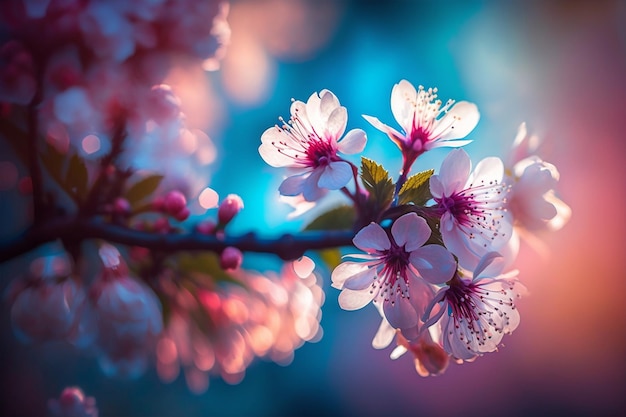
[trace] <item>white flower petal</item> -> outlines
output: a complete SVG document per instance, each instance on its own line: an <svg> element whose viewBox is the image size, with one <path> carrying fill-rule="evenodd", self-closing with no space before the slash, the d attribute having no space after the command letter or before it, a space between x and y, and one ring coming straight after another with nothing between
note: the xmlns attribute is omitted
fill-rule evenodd
<svg viewBox="0 0 626 417"><path fill-rule="evenodd" d="M364 263L347 261L338 265L333 271L331 275L332 285L335 288L339 289L343 288L343 283L349 278L363 271L368 269L368 265Z"/></svg>
<svg viewBox="0 0 626 417"><path fill-rule="evenodd" d="M364 307L366 305L373 299L375 294L367 290L363 291L355 291L347 289L343 289L339 295L338 300L340 307L345 310L357 310Z"/></svg>
<svg viewBox="0 0 626 417"><path fill-rule="evenodd" d="M391 244L387 234L381 226L373 222L360 230L353 239L354 245L361 250L369 253L387 250L391 247Z"/></svg>
<svg viewBox="0 0 626 417"><path fill-rule="evenodd" d="M395 360L399 358L403 355L408 351L404 346L400 345L397 345L390 354L390 359Z"/></svg>
<svg viewBox="0 0 626 417"><path fill-rule="evenodd" d="M438 177L442 184L444 189L444 195L449 196L462 190L468 179L471 169L471 161L468 154L462 149L451 150L442 163Z"/></svg>
<svg viewBox="0 0 626 417"><path fill-rule="evenodd" d="M410 262L418 271L423 279L433 284L443 284L452 278L457 266L452 254L442 246L433 244L424 246L414 251L410 255Z"/></svg>
<svg viewBox="0 0 626 417"><path fill-rule="evenodd" d="M376 268L369 268L355 274L344 281L343 287L353 290L362 290L366 289L372 285L376 278Z"/></svg>
<svg viewBox="0 0 626 417"><path fill-rule="evenodd" d="M383 123L377 118L370 116L366 115L362 115L372 126L381 131L387 134L394 143L401 149L402 143L406 141L405 135L401 133L395 129Z"/></svg>
<svg viewBox="0 0 626 417"><path fill-rule="evenodd" d="M296 196L302 193L304 185L306 178L306 174L300 174L288 177L283 181L279 187L279 191L281 195L290 196Z"/></svg>
<svg viewBox="0 0 626 417"><path fill-rule="evenodd" d="M433 131L433 136L437 137L441 140L448 140L462 138L468 135L476 126L480 118L480 114L476 105L466 101L462 101L455 104L442 118L437 121Z"/></svg>
<svg viewBox="0 0 626 417"><path fill-rule="evenodd" d="M347 123L347 109L344 107L338 107L331 113L325 123L325 127L324 138L330 140L336 141L342 136L345 131Z"/></svg>
<svg viewBox="0 0 626 417"><path fill-rule="evenodd" d="M274 144L285 140L288 135L281 133L279 129L275 127L271 127L264 132L261 137L262 144L259 147L259 152L264 161L271 166L276 167L296 166L295 161L292 157L280 152Z"/></svg>
<svg viewBox="0 0 626 417"><path fill-rule="evenodd" d="M496 252L489 252L482 257L479 262L474 271L473 275L474 279L482 278L481 274L492 264L493 268L489 268L489 276L493 277L501 272L504 266L504 259L500 253Z"/></svg>
<svg viewBox="0 0 626 417"><path fill-rule="evenodd" d="M473 172L469 177L468 182L476 185L483 183L486 185L489 184L502 183L504 172L504 168L502 160L497 157L488 157L481 160L476 166Z"/></svg>
<svg viewBox="0 0 626 417"><path fill-rule="evenodd" d="M389 324L385 318L383 318L377 331L372 342L372 346L376 349L383 349L387 347L392 341L397 331Z"/></svg>
<svg viewBox="0 0 626 417"><path fill-rule="evenodd" d="M401 247L405 245L405 251L412 252L420 247L427 241L431 234L431 230L426 221L426 220L414 213L408 213L397 219L393 224L391 230L392 235L397 245Z"/></svg>
<svg viewBox="0 0 626 417"><path fill-rule="evenodd" d="M385 317L391 326L398 329L412 327L418 324L418 320L417 313L408 299L393 293L388 300L383 301L383 309Z"/></svg>
<svg viewBox="0 0 626 417"><path fill-rule="evenodd" d="M415 110L414 104L417 100L417 92L414 86L406 80L401 80L399 83L394 85L391 95L391 107L394 117L398 123L404 130L408 134L412 129L413 118Z"/></svg>
<svg viewBox="0 0 626 417"><path fill-rule="evenodd" d="M366 134L363 130L359 129L352 129L339 141L337 147L338 151L347 154L356 154L361 152L364 150L367 140Z"/></svg>
<svg viewBox="0 0 626 417"><path fill-rule="evenodd" d="M302 278L306 278L311 275L315 267L315 262L310 258L306 256L302 256L301 258L297 260L292 263L294 271L298 277Z"/></svg>
<svg viewBox="0 0 626 417"><path fill-rule="evenodd" d="M444 195L445 190L443 185L438 175L432 175L429 179L429 183L430 191L433 197L439 199L443 197Z"/></svg>
<svg viewBox="0 0 626 417"><path fill-rule="evenodd" d="M321 174L318 183L318 187L334 190L340 189L348 183L353 177L353 173L351 165L344 161L336 161L331 163L321 169Z"/></svg>
<svg viewBox="0 0 626 417"><path fill-rule="evenodd" d="M311 173L305 180L303 183L302 192L303 197L307 201L316 201L323 197L327 192L327 190L319 187L318 184L320 177L323 173L323 169L314 169Z"/></svg>

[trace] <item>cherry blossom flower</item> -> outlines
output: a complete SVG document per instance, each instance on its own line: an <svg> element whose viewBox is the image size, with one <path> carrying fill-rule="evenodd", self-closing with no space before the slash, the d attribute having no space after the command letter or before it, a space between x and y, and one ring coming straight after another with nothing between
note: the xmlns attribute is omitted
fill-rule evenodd
<svg viewBox="0 0 626 417"><path fill-rule="evenodd" d="M447 368L449 361L449 357L448 353L444 351L440 344L433 340L439 340L438 334L440 330L435 326L431 326L424 331L417 331L411 340L407 339L407 331L393 328L385 318L381 308L377 306L382 318L379 328L372 342L372 346L376 349L383 349L389 346L395 337L397 345L390 354L390 359L395 360L410 351L413 355L414 365L417 373L421 376L433 376L442 374ZM431 286L426 284L426 294L428 294L428 301L432 300L433 292ZM426 304L424 302L422 313L425 312Z"/></svg>
<svg viewBox="0 0 626 417"><path fill-rule="evenodd" d="M437 293L427 308L423 318L426 328L438 323L441 327L441 335L443 348L454 357L461 360L470 360L479 355L496 350L504 334L509 334L519 326L520 317L515 303L527 290L517 279L518 270L514 270L504 274L499 273L506 262L497 252L490 252L483 257L472 274L460 269L442 290ZM440 303L439 310L434 310Z"/></svg>
<svg viewBox="0 0 626 417"><path fill-rule="evenodd" d="M568 205L558 198L554 191L559 180L559 172L554 165L544 161L539 156L532 154L537 148L538 137L527 135L526 126L521 124L511 152L510 165L505 171L506 175L505 182L511 187L507 200L507 207L512 214L516 227L530 231L536 231L544 229L553 230L558 230L566 224L571 216L571 210Z"/></svg>
<svg viewBox="0 0 626 417"><path fill-rule="evenodd" d="M363 262L347 261L336 267L332 274L333 287L340 289L339 303L342 308L349 310L355 310L363 307L372 301L382 304L384 316L394 328L407 329L418 325L419 313L423 308L424 302L423 297L417 295L425 281L436 284L446 282L452 277L456 264L450 252L440 245L424 245L431 235L431 230L426 221L414 213L408 213L397 219L392 225L390 235L378 224L372 223L359 231L353 240L354 246L368 254L347 256L363 260Z"/></svg>
<svg viewBox="0 0 626 417"><path fill-rule="evenodd" d="M346 154L354 154L363 151L367 139L364 131L360 129L352 129L342 139L347 123L347 110L339 102L335 95L326 89L318 93L313 93L306 103L294 100L291 106L291 117L289 122L269 128L262 134L259 154L270 166L291 168L293 174L283 181L279 188L280 194L288 196L295 196L302 194L307 201L315 201L322 197L326 189L336 190L345 186L354 175L353 166L339 156L338 152Z"/></svg>
<svg viewBox="0 0 626 417"><path fill-rule="evenodd" d="M417 157L423 153L434 148L446 146L457 147L470 143L472 140L458 140L469 134L477 124L480 116L475 104L464 101L455 104L454 100L448 100L442 107L442 101L437 98L437 89L430 88L426 90L420 85L417 90L412 84L406 80L402 80L393 86L391 97L391 108L395 119L402 128L401 132L383 123L377 118L366 115L362 116L373 126L387 135L401 149L404 159L403 170L406 174Z"/></svg>
<svg viewBox="0 0 626 417"><path fill-rule="evenodd" d="M101 247L99 253L104 265L103 273L92 285L90 296L92 303L92 310L97 328L95 346L101 368L106 374L130 377L138 377L147 367L147 355L162 330L162 316L160 302L152 290L146 285L130 276L129 271L116 248L107 244Z"/></svg>
<svg viewBox="0 0 626 417"><path fill-rule="evenodd" d="M54 417L98 417L98 411L94 397L86 396L82 390L78 387L67 387L62 392L59 398L50 399L48 402L48 408Z"/></svg>
<svg viewBox="0 0 626 417"><path fill-rule="evenodd" d="M472 269L477 265L480 258L488 252L500 249L511 238L512 226L510 215L506 210L506 188L502 183L504 169L501 159L493 157L486 158L479 162L471 175L471 160L463 149L455 149L450 152L443 162L439 174L430 177L430 191L441 214L440 229L444 243L448 249L458 257L461 266Z"/></svg>
<svg viewBox="0 0 626 417"><path fill-rule="evenodd" d="M317 341L321 335L321 328L319 324L324 295L319 278L313 272L313 264L307 257L303 261L286 263L279 275L269 273L263 275L241 269L232 272L234 278L242 282L243 286L223 286L215 289L199 288L193 292L174 286L168 278L162 281L165 293L174 301L169 321L157 344L157 371L161 379L167 382L176 379L182 369L188 386L195 393L201 393L208 389L210 375L219 375L226 383L235 384L242 380L248 367L255 357L263 357L283 365L289 364L294 356L294 351L306 341Z"/></svg>
<svg viewBox="0 0 626 417"><path fill-rule="evenodd" d="M22 279L14 281L8 291L8 298L11 305L11 321L15 332L18 338L27 343L39 343L55 340L62 340L71 336L77 325L86 297L83 287L71 275L71 268L69 260L63 255L49 255L37 259L31 263L29 274Z"/></svg>

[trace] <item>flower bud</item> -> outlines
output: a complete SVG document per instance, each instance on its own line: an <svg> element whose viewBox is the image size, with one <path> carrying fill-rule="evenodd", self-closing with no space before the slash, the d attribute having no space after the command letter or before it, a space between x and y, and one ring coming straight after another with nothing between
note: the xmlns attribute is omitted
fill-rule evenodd
<svg viewBox="0 0 626 417"><path fill-rule="evenodd" d="M180 191L175 190L171 191L165 196L163 204L165 212L173 216L174 216L179 212L186 208L186 198Z"/></svg>
<svg viewBox="0 0 626 417"><path fill-rule="evenodd" d="M123 216L127 216L131 211L131 206L128 200L124 198L120 197L119 197L114 200L112 209L114 214L122 215Z"/></svg>
<svg viewBox="0 0 626 417"><path fill-rule="evenodd" d="M58 399L50 399L48 402L48 407L53 416L58 417L98 417L98 411L96 407L96 400L92 397L87 397L79 387L67 387L62 392Z"/></svg>
<svg viewBox="0 0 626 417"><path fill-rule="evenodd" d="M225 270L233 270L237 269L241 266L243 259L243 254L238 248L229 246L225 248L222 252L220 256L220 261L221 267Z"/></svg>
<svg viewBox="0 0 626 417"><path fill-rule="evenodd" d="M219 206L218 211L218 218L219 224L224 225L228 224L234 217L244 206L243 201L239 195L233 194L229 194L222 202Z"/></svg>

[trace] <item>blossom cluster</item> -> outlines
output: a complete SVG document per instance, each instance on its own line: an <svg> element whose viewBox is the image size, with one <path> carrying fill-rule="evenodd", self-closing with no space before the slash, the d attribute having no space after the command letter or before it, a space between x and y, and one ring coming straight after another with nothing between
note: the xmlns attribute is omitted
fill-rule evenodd
<svg viewBox="0 0 626 417"><path fill-rule="evenodd" d="M373 161L362 157L361 169L340 154L357 154L364 150L367 139L364 130L354 128L343 137L347 124L347 111L331 91L325 90L311 95L307 102L292 101L290 119L263 132L259 153L270 166L287 168L289 173L279 188L280 194L311 207L331 190L340 190L350 199L353 224L327 223L328 228L357 227L352 244L363 253L347 254L332 272L332 286L340 290L338 301L343 310L358 310L373 301L383 319L373 341L374 348L386 348L396 338L397 346L391 356L395 359L409 350L413 353L417 372L422 376L442 374L451 359L458 362L469 361L497 349L503 337L517 328L520 318L516 303L526 291L512 266L519 251L520 237L562 227L569 219L571 209L554 194L559 177L557 168L535 155L537 138L527 135L525 124L521 126L506 164L498 157L484 158L472 169L470 157L461 147L472 141L464 138L476 127L480 116L474 103L438 100L437 89L416 88L404 79L392 88L391 109L400 131L371 116L362 116L375 128L386 134L401 151L402 167L395 185L385 168ZM411 168L420 155L437 147L453 147L437 171L427 170L409 176ZM332 216L345 209L340 207L321 216Z"/></svg>
<svg viewBox="0 0 626 417"><path fill-rule="evenodd" d="M16 105L36 104L42 133L48 144L63 154L77 153L88 160L100 158L116 147L115 136L121 125L133 140L128 142L119 166L152 170L162 167L162 159L169 158L167 181L175 185L184 179L202 172L199 168L210 162L204 154L213 153L213 144L203 133L187 128L180 101L173 90L163 82L171 68L182 60L202 61L207 60L217 61L223 54L231 32L226 21L228 3L217 0L199 2L166 0L127 2L45 0L3 2L0 6L0 23L5 30L8 39L0 44L0 102ZM181 149L181 137L193 145L188 153Z"/></svg>

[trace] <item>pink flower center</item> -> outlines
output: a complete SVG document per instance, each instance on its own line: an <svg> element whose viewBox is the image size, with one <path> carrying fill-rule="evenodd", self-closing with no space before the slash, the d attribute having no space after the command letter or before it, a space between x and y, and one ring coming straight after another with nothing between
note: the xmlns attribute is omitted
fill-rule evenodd
<svg viewBox="0 0 626 417"><path fill-rule="evenodd" d="M448 196L434 199L439 209L439 214L450 213L471 240L478 237L487 241L505 236L500 229L501 221L504 216L504 201L503 195L504 187L494 180L487 184L483 182L476 186L471 185L466 189ZM483 241L484 246L488 244Z"/></svg>
<svg viewBox="0 0 626 417"><path fill-rule="evenodd" d="M407 269L409 266L409 254L403 247L398 246L391 238L391 245L390 249L383 251L381 258L382 267L378 274L379 279L374 282L372 290L375 290L378 283L378 297L381 301L394 300L398 296L409 298L409 282L407 274Z"/></svg>
<svg viewBox="0 0 626 417"><path fill-rule="evenodd" d="M291 139L288 144L286 141L272 142L278 152L293 159L297 165L313 168L324 167L334 161L342 160L337 155L337 150L331 140L322 138L315 131L310 128L301 120L299 115L295 114L290 118L289 123L285 123L281 117L280 120L284 122L281 127L276 126L280 132L286 133Z"/></svg>

